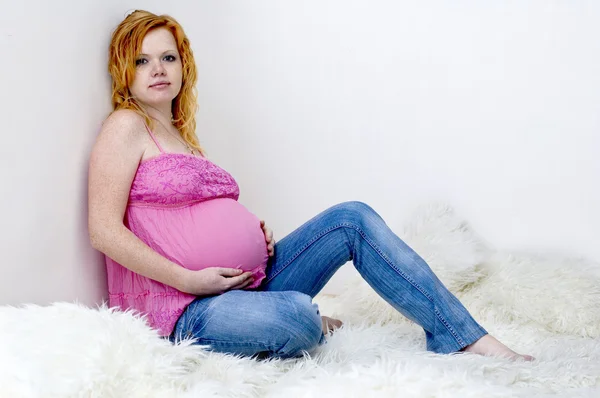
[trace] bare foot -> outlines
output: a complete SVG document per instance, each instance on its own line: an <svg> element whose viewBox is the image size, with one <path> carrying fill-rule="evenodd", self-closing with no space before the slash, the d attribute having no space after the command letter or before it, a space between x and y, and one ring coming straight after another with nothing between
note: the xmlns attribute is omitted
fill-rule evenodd
<svg viewBox="0 0 600 398"><path fill-rule="evenodd" d="M327 334L332 332L342 326L342 322L339 320L335 319L325 316L321 316L322 322L322 329L324 334Z"/></svg>
<svg viewBox="0 0 600 398"><path fill-rule="evenodd" d="M513 351L489 334L484 336L472 344L464 348L463 351L486 356L495 356L507 358L513 360L517 360L522 359L526 361L533 361L535 358L529 355L522 355Z"/></svg>

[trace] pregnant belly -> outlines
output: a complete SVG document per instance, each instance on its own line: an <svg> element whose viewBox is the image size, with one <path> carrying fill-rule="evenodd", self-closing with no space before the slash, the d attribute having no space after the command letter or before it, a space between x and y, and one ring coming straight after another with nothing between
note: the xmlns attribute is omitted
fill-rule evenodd
<svg viewBox="0 0 600 398"><path fill-rule="evenodd" d="M229 198L217 198L182 208L163 210L156 210L157 221L154 225L160 238L155 241L166 256L189 270L199 270L209 267L221 267L234 268L253 272L254 281L248 288L257 287L264 278L268 257L268 253L264 235L260 225L260 220L237 201Z"/></svg>
<svg viewBox="0 0 600 398"><path fill-rule="evenodd" d="M235 268L250 271L257 267L266 265L268 254L264 234L260 226L260 220L237 201L228 198L212 200L190 207L191 217L194 222L190 227L189 233L190 241L187 256L183 260L183 265L190 269L199 269L212 266Z"/></svg>

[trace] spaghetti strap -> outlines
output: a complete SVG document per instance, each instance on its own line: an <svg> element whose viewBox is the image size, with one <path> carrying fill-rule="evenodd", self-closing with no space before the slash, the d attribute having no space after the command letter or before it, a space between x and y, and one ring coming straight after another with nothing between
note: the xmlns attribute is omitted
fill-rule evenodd
<svg viewBox="0 0 600 398"><path fill-rule="evenodd" d="M147 125L145 123L145 126L149 134L154 142L161 153L164 153L164 151L163 149L158 142L156 138Z"/></svg>

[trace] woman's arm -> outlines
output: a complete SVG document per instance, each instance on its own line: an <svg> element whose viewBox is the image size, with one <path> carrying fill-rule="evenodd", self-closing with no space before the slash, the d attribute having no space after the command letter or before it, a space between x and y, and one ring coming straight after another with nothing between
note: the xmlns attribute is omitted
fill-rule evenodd
<svg viewBox="0 0 600 398"><path fill-rule="evenodd" d="M105 122L93 148L89 163L88 224L91 245L112 259L134 272L180 290L185 291L184 284L188 270L162 256L144 243L124 225L123 221L130 190L139 162L143 155L146 130L141 117L132 111L120 110L110 115Z"/></svg>

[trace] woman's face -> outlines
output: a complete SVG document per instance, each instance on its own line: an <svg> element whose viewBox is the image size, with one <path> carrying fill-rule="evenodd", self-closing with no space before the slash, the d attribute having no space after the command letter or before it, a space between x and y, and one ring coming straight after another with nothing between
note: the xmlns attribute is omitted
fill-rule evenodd
<svg viewBox="0 0 600 398"><path fill-rule="evenodd" d="M182 65L180 56L178 52L176 42L171 32L165 28L158 28L147 33L142 43L142 50L136 60L136 73L133 83L130 88L131 94L143 103L155 106L160 104L169 103L178 95L182 84Z"/></svg>

